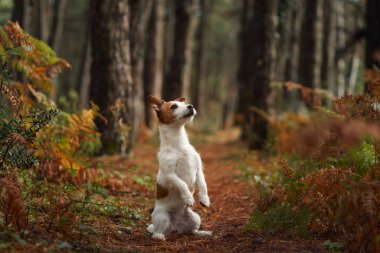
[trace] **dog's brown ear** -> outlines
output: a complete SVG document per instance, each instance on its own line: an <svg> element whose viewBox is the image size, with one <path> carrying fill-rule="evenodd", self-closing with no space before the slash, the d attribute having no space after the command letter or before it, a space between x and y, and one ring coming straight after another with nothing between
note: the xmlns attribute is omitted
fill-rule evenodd
<svg viewBox="0 0 380 253"><path fill-rule="evenodd" d="M164 101L160 99L155 96L149 95L149 102L154 110L156 111L160 111L161 106L164 102Z"/></svg>
<svg viewBox="0 0 380 253"><path fill-rule="evenodd" d="M185 100L185 98L181 97L174 100L180 102L186 101Z"/></svg>

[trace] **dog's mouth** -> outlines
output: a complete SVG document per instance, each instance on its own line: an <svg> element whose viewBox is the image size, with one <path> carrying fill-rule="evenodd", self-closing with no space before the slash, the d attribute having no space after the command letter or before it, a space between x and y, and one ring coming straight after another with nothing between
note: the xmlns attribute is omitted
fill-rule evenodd
<svg viewBox="0 0 380 253"><path fill-rule="evenodd" d="M194 111L190 111L190 112L186 114L181 118L186 118L190 117L194 115Z"/></svg>

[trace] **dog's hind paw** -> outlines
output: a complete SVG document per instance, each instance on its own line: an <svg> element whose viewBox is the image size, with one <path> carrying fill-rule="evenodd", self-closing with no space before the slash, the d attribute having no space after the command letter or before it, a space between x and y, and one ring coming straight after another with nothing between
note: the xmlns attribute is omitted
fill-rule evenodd
<svg viewBox="0 0 380 253"><path fill-rule="evenodd" d="M152 237L153 239L161 241L165 241L166 239L164 235L162 234L153 234Z"/></svg>
<svg viewBox="0 0 380 253"><path fill-rule="evenodd" d="M212 231L200 230L196 230L198 231L194 231L193 234L198 236L207 237L211 237L212 235Z"/></svg>

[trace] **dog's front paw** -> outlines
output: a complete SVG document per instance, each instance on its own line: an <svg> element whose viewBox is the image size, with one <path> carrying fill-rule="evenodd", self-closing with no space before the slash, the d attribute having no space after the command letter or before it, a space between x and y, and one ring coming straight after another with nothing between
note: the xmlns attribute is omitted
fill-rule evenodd
<svg viewBox="0 0 380 253"><path fill-rule="evenodd" d="M209 207L210 205L210 201L208 196L207 195L205 196L201 196L200 199L200 204L205 207Z"/></svg>
<svg viewBox="0 0 380 253"><path fill-rule="evenodd" d="M160 234L156 233L158 234L153 234L152 237L153 239L161 241L165 241L166 240L165 236L166 235Z"/></svg>
<svg viewBox="0 0 380 253"><path fill-rule="evenodd" d="M188 196L184 196L183 198L185 205L189 206L193 206L195 201L194 202L194 197L191 195L186 195Z"/></svg>

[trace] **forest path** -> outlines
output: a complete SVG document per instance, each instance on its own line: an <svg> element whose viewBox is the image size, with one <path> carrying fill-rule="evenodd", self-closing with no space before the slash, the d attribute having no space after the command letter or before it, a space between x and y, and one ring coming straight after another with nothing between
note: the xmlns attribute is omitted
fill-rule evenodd
<svg viewBox="0 0 380 253"><path fill-rule="evenodd" d="M197 150L201 155L204 165L204 169L208 186L209 194L211 201L211 206L207 209L202 207L197 203L193 208L201 215L202 221L202 229L213 231L213 235L211 238L173 234L167 236L167 241L163 242L154 241L145 230L145 226L139 228L128 243L134 249L143 252L235 252L251 252L255 248L253 236L246 232L245 226L253 209L253 188L246 183L238 179L239 173L237 158L241 157L243 149L243 145L236 143L217 143L213 142L202 145L195 145ZM141 162L140 152L136 151L133 160L137 163ZM146 221L149 223L151 217L147 217Z"/></svg>
<svg viewBox="0 0 380 253"><path fill-rule="evenodd" d="M314 244L311 251L311 245L306 241L282 236L273 237L247 232L246 226L255 204L254 200L256 192L254 187L240 177L241 173L239 166L242 160L247 154L246 147L241 143L227 139L223 141L217 136L210 141L202 139L198 136L194 138L195 147L202 157L211 202L211 206L207 209L198 204L198 197L194 209L201 215L202 221L201 229L213 231L212 238L173 234L168 236L165 242L156 241L150 238L150 234L146 231L146 227L150 222L150 213L154 199L154 192L148 193L145 198L150 198L149 203L144 205L138 204L143 210L145 218L135 226L132 235L128 236L125 241L117 246L122 248L128 252L246 252L319 252L320 247ZM157 171L157 161L156 157L157 147L146 143L137 145L131 162L142 165L142 169L138 172L155 178ZM130 206L136 206L133 202Z"/></svg>

